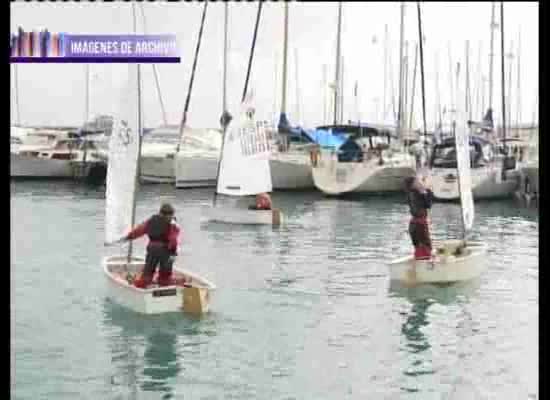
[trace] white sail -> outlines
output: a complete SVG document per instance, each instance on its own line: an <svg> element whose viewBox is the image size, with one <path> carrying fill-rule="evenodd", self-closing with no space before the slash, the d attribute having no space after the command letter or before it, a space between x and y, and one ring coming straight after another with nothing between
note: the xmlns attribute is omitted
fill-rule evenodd
<svg viewBox="0 0 550 400"><path fill-rule="evenodd" d="M474 218L474 205L472 192L471 175L470 144L469 146L469 130L467 126L467 118L463 99L464 99L462 88L457 79L457 98L456 105L457 111L456 115L455 138L455 143L457 163L457 167L458 183L459 187L462 212L463 226L465 231L472 229Z"/></svg>
<svg viewBox="0 0 550 400"><path fill-rule="evenodd" d="M235 196L253 195L264 192L270 192L272 188L271 174L269 161L270 149L265 121L256 121L254 110L248 101L242 104L241 111L237 119L232 121L227 129L221 160L220 171L217 186L217 193Z"/></svg>
<svg viewBox="0 0 550 400"><path fill-rule="evenodd" d="M139 116L138 93L138 64L130 64L128 68L128 82L121 99L120 108L110 137L106 186L106 200L105 233L107 243L116 240L127 234L131 228L135 190L139 153L139 127L138 120Z"/></svg>

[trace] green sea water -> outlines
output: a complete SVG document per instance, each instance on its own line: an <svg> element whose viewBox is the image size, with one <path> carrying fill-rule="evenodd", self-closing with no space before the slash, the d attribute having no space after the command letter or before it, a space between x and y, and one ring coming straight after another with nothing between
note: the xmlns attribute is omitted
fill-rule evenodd
<svg viewBox="0 0 550 400"><path fill-rule="evenodd" d="M467 284L406 288L390 283L385 261L412 251L407 233L408 211L401 197L332 199L317 193L274 193L274 202L287 215L288 225L278 229L211 224L201 222L201 207L210 203L213 190L176 190L169 186L142 186L138 200L137 218L142 220L157 210L161 201L173 201L183 233L183 252L176 263L201 274L217 284L210 315L196 319L181 314L139 316L107 300L101 258L113 250L103 248L104 190L69 183L47 182L11 182L11 394L13 399L460 399L521 399L538 398L538 216L536 211L520 209L512 202L484 202L477 204L474 236L489 244L488 270L478 279ZM435 204L432 215L435 239L459 233L460 208L453 204ZM146 243L142 240L135 247L142 252Z"/></svg>

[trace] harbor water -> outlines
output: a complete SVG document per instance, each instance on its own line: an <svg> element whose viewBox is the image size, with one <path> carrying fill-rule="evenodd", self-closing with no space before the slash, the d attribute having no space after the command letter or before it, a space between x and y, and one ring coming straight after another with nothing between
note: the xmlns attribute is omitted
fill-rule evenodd
<svg viewBox="0 0 550 400"><path fill-rule="evenodd" d="M538 399L538 211L518 208L512 201L477 202L473 236L489 245L488 269L479 279L465 284L407 288L389 282L386 261L413 251L407 234L408 212L403 196L332 199L317 193L274 193L274 202L287 216L287 224L281 228L236 226L201 222L201 208L212 201L213 189L176 190L169 186L141 186L136 214L141 221L156 211L163 200L173 202L183 233L183 246L176 264L199 273L217 285L210 314L197 319L180 314L139 316L107 300L101 258L122 249L104 247L104 189L59 182L11 182L11 393L13 399L258 399ZM459 233L460 209L458 204L434 204L432 215L435 240ZM135 246L142 253L146 244L142 238Z"/></svg>

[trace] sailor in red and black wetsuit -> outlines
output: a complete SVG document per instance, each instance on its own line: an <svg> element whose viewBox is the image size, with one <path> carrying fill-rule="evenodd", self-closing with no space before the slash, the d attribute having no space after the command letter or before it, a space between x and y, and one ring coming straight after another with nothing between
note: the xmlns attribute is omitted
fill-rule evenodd
<svg viewBox="0 0 550 400"><path fill-rule="evenodd" d="M270 196L266 193L261 193L257 195L256 196L254 205L250 205L249 208L251 210L271 210L272 208L272 202Z"/></svg>
<svg viewBox="0 0 550 400"><path fill-rule="evenodd" d="M405 181L408 202L412 218L409 225L409 231L415 250L415 259L431 259L432 245L428 223L428 211L432 205L434 196L432 191L424 186L416 177L408 177Z"/></svg>
<svg viewBox="0 0 550 400"><path fill-rule="evenodd" d="M172 267L177 253L180 230L174 219L175 209L169 204L163 204L160 210L159 214L154 215L144 222L133 229L125 238L127 240L133 240L147 234L149 238L145 263L142 273L134 282L135 287L145 288L152 282L156 267L159 266L158 283L161 287L174 284L172 277Z"/></svg>

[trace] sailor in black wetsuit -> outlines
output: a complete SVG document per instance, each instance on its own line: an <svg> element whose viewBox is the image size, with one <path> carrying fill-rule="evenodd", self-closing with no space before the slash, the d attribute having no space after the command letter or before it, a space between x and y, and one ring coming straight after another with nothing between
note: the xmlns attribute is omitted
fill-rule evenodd
<svg viewBox="0 0 550 400"><path fill-rule="evenodd" d="M407 193L407 198L412 218L409 225L409 232L415 251L415 259L431 259L432 245L429 229L428 220L428 211L431 207L433 202L433 192L422 184L418 178L414 177L408 177L405 181L405 185Z"/></svg>

